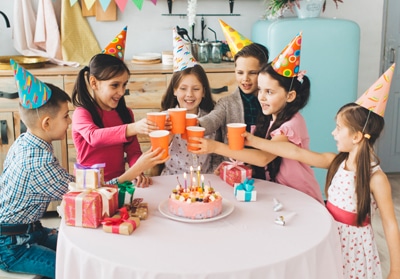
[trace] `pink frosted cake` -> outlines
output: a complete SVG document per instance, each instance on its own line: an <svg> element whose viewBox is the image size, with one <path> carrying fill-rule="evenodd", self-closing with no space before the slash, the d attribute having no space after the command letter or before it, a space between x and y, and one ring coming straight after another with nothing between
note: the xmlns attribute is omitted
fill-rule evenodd
<svg viewBox="0 0 400 279"><path fill-rule="evenodd" d="M214 217L218 215L222 212L222 199L221 195L212 188L208 186L200 187L191 187L185 190L182 186L178 185L172 192L169 197L168 206L170 212L175 215L182 217L193 219L203 219L210 218Z"/></svg>

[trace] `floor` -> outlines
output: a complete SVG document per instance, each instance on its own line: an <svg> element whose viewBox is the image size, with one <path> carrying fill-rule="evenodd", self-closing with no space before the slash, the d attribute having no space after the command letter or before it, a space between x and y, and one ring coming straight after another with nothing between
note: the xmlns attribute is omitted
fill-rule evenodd
<svg viewBox="0 0 400 279"><path fill-rule="evenodd" d="M377 245L379 250L382 267L383 278L386 278L390 267L390 260L388 254L388 250L380 218L379 211L372 220L372 224L374 229L376 240ZM400 174L388 174L389 179L392 187L392 191L393 201L395 205L395 212L400 225ZM41 221L44 226L52 228L57 228L59 225L61 220L57 212L48 212ZM4 274L0 272L0 279L39 279L42 277L34 276L30 276L14 274Z"/></svg>

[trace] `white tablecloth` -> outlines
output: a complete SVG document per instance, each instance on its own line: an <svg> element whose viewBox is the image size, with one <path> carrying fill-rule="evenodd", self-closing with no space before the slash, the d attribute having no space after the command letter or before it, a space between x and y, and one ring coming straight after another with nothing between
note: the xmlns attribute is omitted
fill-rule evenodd
<svg viewBox="0 0 400 279"><path fill-rule="evenodd" d="M212 186L234 205L234 211L226 217L212 222L189 223L172 220L161 214L158 209L159 203L166 200L171 190L177 183L176 176L153 177L154 184L148 188L136 188L135 197L142 197L149 205L149 218L141 222L140 227L129 236L113 234L104 232L101 227L94 229L67 226L62 219L59 234L57 251L56 274L57 279L97 278L111 279L138 278L148 279L183 278L206 278L211 279L279 278L335 279L342 278L342 271L339 238L333 219L322 205L303 193L285 186L257 179L254 184L257 192L257 202L238 202L233 195L233 188L214 175L205 175L206 184L210 181ZM289 215L293 212L297 213L284 227L273 223L277 215ZM273 198L278 199L284 206L284 210L277 212L273 211ZM184 177L180 176L181 183Z"/></svg>

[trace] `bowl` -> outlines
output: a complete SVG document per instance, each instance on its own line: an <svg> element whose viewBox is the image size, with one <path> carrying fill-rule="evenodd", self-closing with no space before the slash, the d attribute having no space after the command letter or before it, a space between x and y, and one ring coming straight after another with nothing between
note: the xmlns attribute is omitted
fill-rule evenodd
<svg viewBox="0 0 400 279"><path fill-rule="evenodd" d="M12 59L17 63L26 69L33 69L40 68L44 67L46 62L50 60L49 59L44 57L38 56L29 56L15 55L13 56L0 56L0 70L11 70L10 59Z"/></svg>

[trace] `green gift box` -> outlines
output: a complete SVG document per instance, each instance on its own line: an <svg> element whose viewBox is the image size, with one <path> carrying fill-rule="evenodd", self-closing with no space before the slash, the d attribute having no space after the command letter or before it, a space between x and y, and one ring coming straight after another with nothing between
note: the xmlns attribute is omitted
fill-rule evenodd
<svg viewBox="0 0 400 279"><path fill-rule="evenodd" d="M117 185L118 187L118 208L122 208L124 204L131 204L135 190L134 184L132 182L128 181L125 182Z"/></svg>

